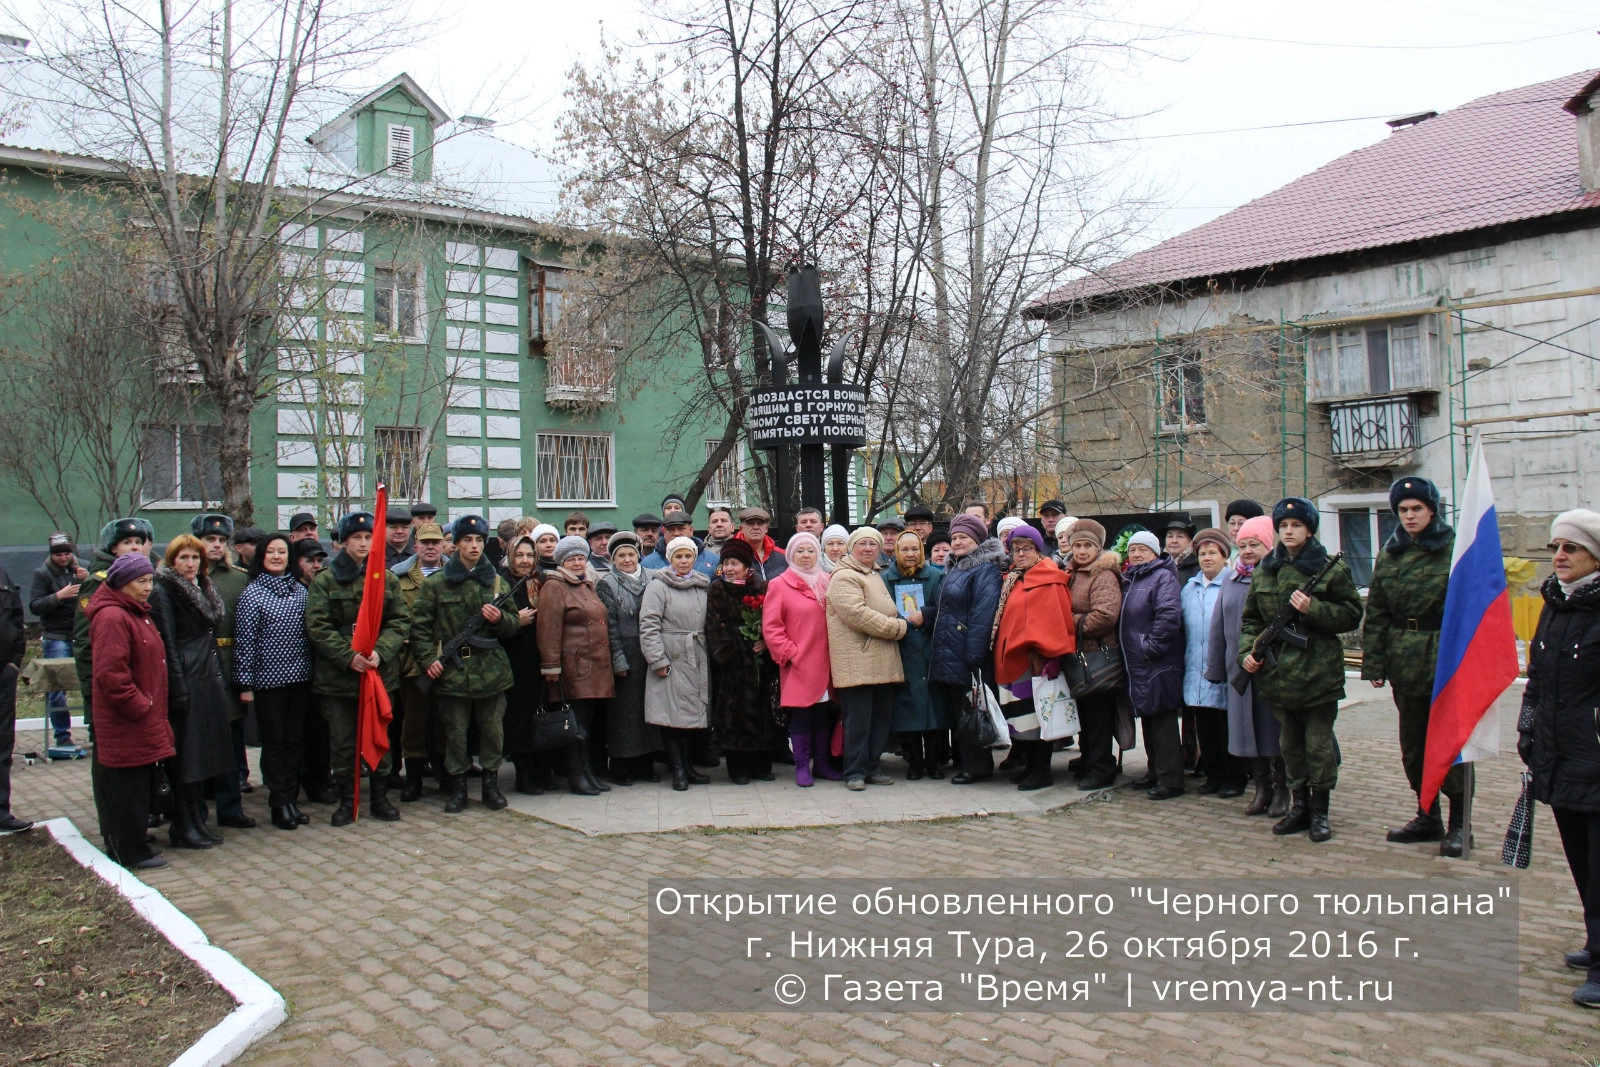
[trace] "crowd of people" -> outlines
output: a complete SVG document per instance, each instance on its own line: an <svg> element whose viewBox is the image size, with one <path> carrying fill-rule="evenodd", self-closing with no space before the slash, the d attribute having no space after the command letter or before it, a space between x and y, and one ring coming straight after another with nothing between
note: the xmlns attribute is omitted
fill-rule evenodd
<svg viewBox="0 0 1600 1067"><path fill-rule="evenodd" d="M1334 725L1347 674L1342 635L1362 629L1362 677L1394 691L1404 772L1418 794L1454 538L1431 481L1406 476L1389 491L1399 527L1378 555L1365 604L1348 567L1318 541L1319 511L1305 498L1229 503L1222 527L1200 530L1181 514L1156 531L1130 526L1116 534L1050 500L1035 520L991 517L980 503L938 525L926 506L849 531L807 507L780 548L764 508L711 509L702 535L677 496L622 530L573 512L558 528L528 516L491 526L475 514L441 525L431 505L341 517L331 557L309 512L272 534L205 513L153 558L153 528L139 517L108 522L87 567L66 535L54 535L30 590L48 658L74 657L93 739L93 790L108 854L132 869L165 865L152 831L165 823L171 846L203 850L223 843L218 828L249 829L245 722L253 708L271 825L289 832L310 821L299 803L329 805L332 826L355 822L360 770L370 816L390 822L434 785L448 814L465 810L474 777L484 807L506 808L499 770L511 761L515 792L537 796L559 787L585 797L666 777L678 792L707 783L716 767L736 786L790 772L801 788L839 780L852 791L894 785L882 757L903 756L906 777L973 786L1004 774L1021 791L1055 787L1055 753L1077 746L1065 769L1080 791L1107 789L1142 731L1149 800L1173 801L1199 776L1199 793L1230 799L1251 791L1243 814L1270 817L1272 833L1327 841L1340 760ZM1552 806L1588 918L1588 945L1568 962L1588 970L1600 1005L1600 749L1592 714L1600 630L1600 514L1574 510L1555 520L1545 611L1531 649L1519 747L1541 799ZM0 833L29 828L8 810L12 721L24 643L20 590L1 574ZM1394 843L1436 842L1445 856L1463 852L1463 782L1458 768L1444 782L1447 818L1436 801L1387 835ZM359 675L377 670L394 706L388 753L375 766L357 765ZM370 654L352 647L370 552L385 561L381 630ZM46 701L56 740L71 743L64 693Z"/></svg>

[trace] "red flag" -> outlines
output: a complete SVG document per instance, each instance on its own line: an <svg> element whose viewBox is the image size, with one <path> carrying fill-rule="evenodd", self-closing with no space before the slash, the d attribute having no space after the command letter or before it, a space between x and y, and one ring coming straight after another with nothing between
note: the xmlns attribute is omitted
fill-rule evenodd
<svg viewBox="0 0 1600 1067"><path fill-rule="evenodd" d="M393 718L392 707L379 670L368 670L359 675L357 746L355 773L355 811L359 814L361 769L363 761L374 772L389 749L388 728ZM377 487L373 543L366 562L361 605L352 635L352 649L363 656L372 654L382 625L387 573L385 565L385 546L376 531L383 529L387 510L387 488L381 482Z"/></svg>

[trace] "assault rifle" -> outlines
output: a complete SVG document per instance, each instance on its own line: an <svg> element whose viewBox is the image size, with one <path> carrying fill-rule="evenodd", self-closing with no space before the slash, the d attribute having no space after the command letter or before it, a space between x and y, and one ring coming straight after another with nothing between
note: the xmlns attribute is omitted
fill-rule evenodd
<svg viewBox="0 0 1600 1067"><path fill-rule="evenodd" d="M495 638L479 638L478 633L486 621L479 610L473 615L462 629L441 646L438 662L464 668L464 660L471 652L463 653L463 649L476 648L486 650L499 646ZM510 608L514 609L514 595L530 581L531 575L518 580L499 598L491 603L503 612ZM426 694L437 681L424 671L416 679L417 688Z"/></svg>
<svg viewBox="0 0 1600 1067"><path fill-rule="evenodd" d="M1277 659L1272 646L1280 639L1284 640L1298 648L1306 648L1310 640L1306 635L1292 628L1291 624L1301 618L1301 614L1290 602L1285 603L1271 624L1253 642L1250 653L1260 664L1277 666ZM1316 573L1297 590L1309 596L1316 585L1342 558L1342 552L1333 554ZM1254 677L1251 673L1242 671L1231 683L1234 689L1243 696Z"/></svg>

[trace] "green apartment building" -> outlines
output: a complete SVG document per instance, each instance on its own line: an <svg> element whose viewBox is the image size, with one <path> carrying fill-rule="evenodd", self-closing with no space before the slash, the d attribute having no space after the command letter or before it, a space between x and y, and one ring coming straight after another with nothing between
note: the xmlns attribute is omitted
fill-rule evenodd
<svg viewBox="0 0 1600 1067"><path fill-rule="evenodd" d="M404 73L358 98L324 101L287 140L282 182L309 190L317 213L277 234L282 292L271 337L275 366L252 416L250 484L257 526L283 525L294 511L314 511L325 523L347 508L370 505L376 480L388 482L394 503L429 500L447 517L480 512L492 520L530 513L557 524L572 509L625 526L639 511L656 511L663 493L687 487L721 427L685 433L674 420L697 354L652 353L642 360L607 344L559 344L551 341L578 258L553 227L562 175L550 162L496 135L490 120L448 115ZM49 259L51 233L17 206L17 197L70 197L73 185L106 170L40 101L50 93L50 72L15 38L0 40L0 98L13 127L0 135L0 169L12 197L0 204L0 255L9 273ZM203 401L159 413L128 411L140 437L139 507L164 540L221 497L214 422ZM26 494L0 487L0 544L40 545L53 524ZM743 464L735 459L701 505L740 502ZM163 372L169 390L196 396L193 375L180 354ZM204 100L215 70L186 67L178 85ZM22 306L0 322L6 347L17 345ZM105 518L85 504L79 537L92 537Z"/></svg>

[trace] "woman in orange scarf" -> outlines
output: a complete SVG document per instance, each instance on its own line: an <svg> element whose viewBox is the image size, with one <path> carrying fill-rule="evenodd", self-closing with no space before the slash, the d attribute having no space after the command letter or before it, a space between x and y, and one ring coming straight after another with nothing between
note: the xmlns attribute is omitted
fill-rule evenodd
<svg viewBox="0 0 1600 1067"><path fill-rule="evenodd" d="M1043 552L1043 538L1031 525L1015 528L1009 543L1013 567L1005 576L995 623L994 644L996 679L1003 692L1002 701L1014 743L1024 757L1024 769L1013 778L1022 792L1053 786L1051 763L1052 741L1041 740L1033 703L1033 681L1036 676L1054 678L1059 674L1061 657L1077 651L1068 578Z"/></svg>

